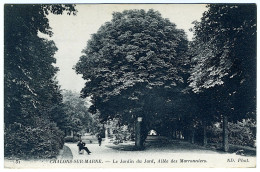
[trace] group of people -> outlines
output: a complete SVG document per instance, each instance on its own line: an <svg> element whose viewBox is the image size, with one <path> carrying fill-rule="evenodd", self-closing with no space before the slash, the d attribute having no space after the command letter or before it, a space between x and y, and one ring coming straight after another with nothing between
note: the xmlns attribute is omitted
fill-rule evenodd
<svg viewBox="0 0 260 172"><path fill-rule="evenodd" d="M88 153L89 156L91 154L91 150L90 152L89 149L84 145L86 145L80 138L80 140L77 145L79 147L79 151L83 151L81 150L85 151L84 150ZM99 146L101 146L102 140L102 138L99 134L98 136L98 140Z"/></svg>

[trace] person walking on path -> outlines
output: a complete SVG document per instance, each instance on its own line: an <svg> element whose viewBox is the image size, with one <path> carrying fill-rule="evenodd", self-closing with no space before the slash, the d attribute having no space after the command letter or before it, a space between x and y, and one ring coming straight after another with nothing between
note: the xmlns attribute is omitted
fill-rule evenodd
<svg viewBox="0 0 260 172"><path fill-rule="evenodd" d="M87 147L85 147L85 143L84 142L83 143L81 139L77 145L79 147L79 151L84 150L89 154L91 153Z"/></svg>
<svg viewBox="0 0 260 172"><path fill-rule="evenodd" d="M102 139L100 135L98 135L98 141L100 147L101 145Z"/></svg>

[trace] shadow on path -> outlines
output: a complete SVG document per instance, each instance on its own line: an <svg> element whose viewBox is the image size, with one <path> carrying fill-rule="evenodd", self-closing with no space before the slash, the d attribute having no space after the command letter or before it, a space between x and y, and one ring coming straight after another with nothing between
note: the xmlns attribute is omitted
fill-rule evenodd
<svg viewBox="0 0 260 172"><path fill-rule="evenodd" d="M160 152L158 151L166 152L179 153L190 152L188 153L196 152L211 153L216 151L211 149L200 146L196 144L192 144L188 142L179 140L169 140L166 138L147 138L145 142L145 151L150 151L154 150ZM116 150L127 151L140 151L135 146L133 142L130 142L128 145L127 143L116 145L107 145L108 148L111 148Z"/></svg>
<svg viewBox="0 0 260 172"><path fill-rule="evenodd" d="M249 148L241 146L231 145L230 143L230 149L228 152L224 152L221 147L221 143L217 146L213 146L210 144L206 147L196 144L192 144L189 142L182 140L170 140L166 138L164 138L148 137L145 142L145 148L144 150L149 152L150 151L154 150L155 151L178 153L192 153L221 154L235 154L245 156L256 156L256 149L252 148ZM140 151L135 146L133 142L132 142L128 144L127 143L116 145L107 145L107 147L115 150L124 151Z"/></svg>

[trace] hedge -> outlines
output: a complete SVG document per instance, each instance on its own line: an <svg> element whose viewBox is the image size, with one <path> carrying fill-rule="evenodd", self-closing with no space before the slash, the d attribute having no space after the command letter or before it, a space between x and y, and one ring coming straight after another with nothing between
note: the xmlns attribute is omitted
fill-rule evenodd
<svg viewBox="0 0 260 172"><path fill-rule="evenodd" d="M52 158L57 156L64 143L64 134L56 125L56 124L51 122L47 120L38 118L37 121L38 122L36 126L23 125L19 123L15 123L5 127L4 138L4 151L5 157L13 157L25 159L34 158Z"/></svg>

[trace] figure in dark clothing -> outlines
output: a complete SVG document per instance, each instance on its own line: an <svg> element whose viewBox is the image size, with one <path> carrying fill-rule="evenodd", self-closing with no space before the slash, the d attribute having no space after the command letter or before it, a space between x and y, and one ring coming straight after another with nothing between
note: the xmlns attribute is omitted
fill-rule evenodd
<svg viewBox="0 0 260 172"><path fill-rule="evenodd" d="M102 139L100 135L99 134L98 139L99 146L101 146Z"/></svg>
<svg viewBox="0 0 260 172"><path fill-rule="evenodd" d="M85 143L84 142L83 143L81 139L77 145L79 147L79 151L81 151L82 149L85 150L89 155L91 153L87 147L85 147Z"/></svg>

